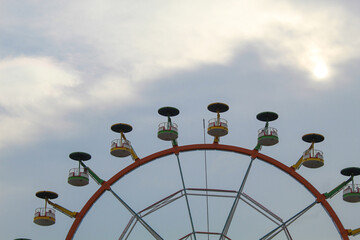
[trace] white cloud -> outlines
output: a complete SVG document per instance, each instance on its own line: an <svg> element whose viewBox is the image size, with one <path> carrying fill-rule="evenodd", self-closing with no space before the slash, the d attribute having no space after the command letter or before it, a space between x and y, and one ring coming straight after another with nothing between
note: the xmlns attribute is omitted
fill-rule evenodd
<svg viewBox="0 0 360 240"><path fill-rule="evenodd" d="M98 106L113 102L126 101L135 97L145 82L154 80L172 72L197 67L204 64L227 64L238 51L250 44L259 46L259 54L269 64L276 67L285 65L307 71L310 77L320 65L333 75L336 73L334 66L353 57L359 56L359 33L349 26L348 22L359 23L359 18L330 3L325 8L315 8L287 1L268 2L263 0L253 1L150 1L146 2L126 1L110 1L102 2L91 0L85 3L81 1L50 3L39 5L36 1L32 3L39 15L28 14L25 19L12 19L8 8L6 22L1 27L9 23L8 29L14 25L19 30L22 26L58 48L48 55L61 54L62 62L67 62L71 67L54 60L57 56L45 58L33 57L20 57L5 59L0 62L0 74L1 88L0 105L6 113L1 116L1 128L8 129L17 128L16 134L12 133L12 141L21 136L21 132L29 131L38 132L43 125L47 127L70 124L61 117L72 109L91 104ZM84 84L80 96L75 91L77 84ZM80 65L82 69L82 76L74 70ZM52 119L44 123L43 118Z"/></svg>
<svg viewBox="0 0 360 240"><path fill-rule="evenodd" d="M320 54L319 58L323 59L324 63L330 66L359 55L358 48L358 33L349 27L349 22L359 22L358 18L333 3L326 3L326 7L320 4L315 7L284 1L270 2L262 0L256 1L194 1L151 1L147 2L121 1L109 1L105 2L87 1L85 5L82 1L61 4L62 11L56 11L59 8L47 9L46 19L38 19L43 22L48 36L59 43L81 43L91 48L96 59L106 70L124 74L120 78L126 78L134 82L147 81L170 71L196 67L202 64L223 64L231 60L236 50L255 42L265 46L274 52L261 51L262 57L272 64L279 65L289 65L312 73L314 66L311 60L314 49Z"/></svg>
<svg viewBox="0 0 360 240"><path fill-rule="evenodd" d="M119 103L123 104L127 104L133 99L136 94L134 85L126 79L121 79L115 75L104 76L89 86L83 84L80 74L66 65L46 57L19 57L17 58L11 58L0 61L0 133L0 148L10 144L27 142L36 140L42 134L48 131L53 133L62 134L73 127L75 123L71 122L68 114L76 110L81 110L91 105L93 107L110 106L117 107Z"/></svg>
<svg viewBox="0 0 360 240"><path fill-rule="evenodd" d="M134 84L126 79L122 79L115 75L109 75L105 76L89 88L88 93L90 101L92 102L91 105L98 105L109 104L113 107L117 107L119 103L123 104L127 104L136 96L137 92L136 92Z"/></svg>
<svg viewBox="0 0 360 240"><path fill-rule="evenodd" d="M17 57L19 58L5 59L0 62L0 104L1 108L0 119L0 148L10 143L34 140L40 132L50 129L60 131L69 124L65 120L63 115L68 111L79 107L83 104L70 93L71 89L79 84L79 77L76 72L55 61L47 58Z"/></svg>

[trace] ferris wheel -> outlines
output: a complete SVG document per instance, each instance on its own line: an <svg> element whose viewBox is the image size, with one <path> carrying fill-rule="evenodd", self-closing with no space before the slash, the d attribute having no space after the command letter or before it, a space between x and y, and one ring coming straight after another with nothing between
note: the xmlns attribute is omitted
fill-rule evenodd
<svg viewBox="0 0 360 240"><path fill-rule="evenodd" d="M34 223L44 227L55 224L56 209L74 220L66 236L66 240L77 239L76 235L82 223L93 207L106 194L110 194L127 214L116 218L119 224L115 230L116 239L177 239L181 240L220 239L298 239L296 231L292 231L293 226L304 222L303 218L317 206L321 206L336 233L335 239L347 239L360 233L360 229L346 229L331 206L328 200L343 190L343 200L352 203L360 202L360 185L354 184L354 177L360 175L360 168L352 167L341 170L341 174L345 176L344 181L326 193L321 193L307 180L296 171L301 167L318 168L324 166L324 156L322 151L315 148L315 144L324 141L324 136L316 133L310 133L303 136L302 140L310 145L294 165L288 166L260 152L263 146L272 146L280 142L277 129L268 125L279 117L275 112L262 112L255 117L266 125L258 130L256 147L249 149L236 146L220 144L220 139L229 133L228 121L219 115L230 110L228 105L218 102L208 105L207 109L216 114L215 118L210 119L206 127L207 132L213 139L213 143L205 143L205 132L203 144L179 145L177 140L179 135L178 125L171 120L181 112L173 107L162 107L157 112L168 119L158 125L157 136L161 140L171 142L171 147L141 158L136 153L131 143L125 135L133 130L131 125L124 123L118 123L111 126L111 130L121 136L111 142L110 154L116 158L132 157L133 163L122 169L106 181L96 174L85 162L91 159L91 155L84 152L73 152L68 157L78 163L77 167L70 170L67 181L71 186L82 187L88 185L90 177L101 187L91 196L79 212L73 212L53 202L58 196L56 192L44 190L36 193L37 197L45 200L45 206L35 210ZM141 199L141 204L135 203L139 198L130 199L125 191L117 189L116 185L155 162L172 163L174 172L153 185L154 188L170 184L169 176L174 176L177 182L178 189L168 190L164 193L157 193L158 199L145 195ZM277 171L297 185L308 195L307 202L298 205L285 199L296 198L295 192L287 191L275 205L269 202L269 196L276 191L263 184L251 183L254 179L258 179L267 174L261 170L256 172L259 164ZM212 164L216 161L225 161L225 157L235 165L228 164L225 170L221 164ZM152 176L159 176L168 170L156 168L156 172L151 172ZM226 179L232 182L231 187L223 186L220 181ZM203 173L195 172L193 168L202 164ZM200 184L190 179L198 180L200 174L203 180ZM280 211L276 205L284 206L286 211ZM256 231L246 224L257 225ZM286 188L288 181L280 181ZM275 180L271 177L265 180L269 182ZM254 219L247 214L249 213L256 215ZM143 185L152 186L144 180ZM145 237L137 232L146 232ZM166 209L171 214L164 215ZM292 208L285 207L288 203ZM192 158L190 154L197 154ZM260 219L265 224L260 224ZM305 230L311 232L311 228ZM181 222L180 217L184 218Z"/></svg>

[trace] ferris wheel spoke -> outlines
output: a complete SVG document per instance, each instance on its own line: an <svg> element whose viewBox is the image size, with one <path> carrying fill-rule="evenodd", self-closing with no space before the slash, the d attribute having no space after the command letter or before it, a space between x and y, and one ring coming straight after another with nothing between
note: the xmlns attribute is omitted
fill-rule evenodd
<svg viewBox="0 0 360 240"><path fill-rule="evenodd" d="M126 227L119 238L119 240L123 240L123 239L127 240L131 234L131 233L135 227L138 221L136 220L134 216L133 215L131 222L130 221L127 227Z"/></svg>
<svg viewBox="0 0 360 240"><path fill-rule="evenodd" d="M319 202L316 201L311 204L298 213L292 217L290 218L282 224L277 227L261 238L260 239L260 240L271 239L275 233L276 235L277 233L278 230L282 231L284 229L280 229L281 228L282 228L289 225L295 221L305 213L309 210L315 205Z"/></svg>
<svg viewBox="0 0 360 240"><path fill-rule="evenodd" d="M117 195L110 187L109 190L122 205L136 218L136 220L140 222L149 232L155 239L159 240L163 240L163 238L153 229L133 210L125 201L121 199L119 195Z"/></svg>
<svg viewBox="0 0 360 240"><path fill-rule="evenodd" d="M250 198L250 200L249 201L249 196L244 193L243 193L241 197L240 198L241 200L255 210L274 223L278 225L280 225L280 223L282 220L277 216L268 210L264 210L264 207Z"/></svg>
<svg viewBox="0 0 360 240"><path fill-rule="evenodd" d="M292 238L288 229L287 226L288 226L292 223L287 224L289 225L284 225L274 233L268 238L266 239L269 240L270 240L277 236L277 235L283 231L284 231L285 234L287 239L290 240L292 240Z"/></svg>
<svg viewBox="0 0 360 240"><path fill-rule="evenodd" d="M284 231L285 234L287 239L289 240L293 240L292 239L289 232L286 227L287 226L283 226L282 229L278 229L277 231L268 238L266 239L269 240L270 240L277 236L277 235L283 231Z"/></svg>
<svg viewBox="0 0 360 240"><path fill-rule="evenodd" d="M111 126L112 131L119 133L121 138L111 141L110 154L120 158L131 156L135 162L118 171L108 181L104 181L88 166L83 162L91 159L91 155L83 152L74 152L68 156L73 160L78 161L78 167L70 169L68 179L69 184L75 186L86 186L89 182L89 177L93 178L100 187L88 200L79 212L71 212L57 204L51 202L48 198L53 198L56 193L41 190L42 194L36 196L45 200L45 208L39 208L35 210L34 223L44 226L54 225L55 221L54 209L47 209L47 203L59 211L75 218L65 240L72 240L84 218L92 208L96 201L102 197L106 191L110 191L123 207L129 211L131 218L121 234L119 240L125 240L134 236L133 231L140 230L140 234L151 234L156 240L163 240L161 236L144 221L145 217L153 213L179 199L185 197L188 214L185 219L187 225L187 216L191 224L192 231L188 231L190 226L186 227L186 235L178 240L192 240L206 235L209 240L211 235L216 235L220 240L231 239L227 236L240 200L255 210L266 218L262 226L267 228L270 219L270 227L276 229L263 231L267 234L259 240L271 240L284 233L288 240L292 240L288 227L300 218L319 202L331 219L342 240L348 240L350 235L356 235L360 233L360 228L354 230L346 229L327 200L333 197L345 187L343 194L343 200L350 202L360 202L360 193L353 180L354 176L360 175L360 168L350 167L342 170L341 174L350 177L329 192L322 194L306 179L296 172L300 166L311 168L318 168L324 165L323 152L314 148L314 143L322 142L325 138L319 133L310 133L303 136L302 140L312 145L305 151L295 165L290 167L277 160L259 152L263 146L273 146L279 142L277 129L269 126L269 122L276 120L279 116L273 112L262 112L256 115L257 119L265 123L265 127L258 130L257 139L257 144L254 149L248 149L236 146L221 144L219 139L229 134L228 121L220 117L220 114L229 110L229 105L219 102L209 104L207 108L210 112L216 113L216 117L208 121L207 133L214 138L213 143L206 143L205 135L206 131L205 124L205 119L203 119L204 143L178 146L178 125L172 122L171 118L179 114L179 110L173 107L163 107L158 110L159 114L167 118L167 122L163 122L158 125L157 135L159 139L171 142L173 147L153 153L141 159L136 154L129 140L125 138L124 134L132 131L132 126L125 123L117 123ZM243 192L255 159L271 165L281 172L286 174L304 187L317 199L292 217L284 221L274 213ZM164 157L172 157L173 153L176 155L182 183L182 189L156 202L140 211L136 212L112 190L111 186L128 174L142 167L146 164ZM207 150L212 150L244 155L252 157L238 190L214 189L209 189L208 182L208 169ZM195 188L186 188L179 155L183 152L191 152L204 149L204 165L205 189ZM209 201L210 197L233 198L233 202L223 225L222 231L210 232ZM206 231L195 231L193 219L205 213L204 209L198 212L195 211L195 201L190 209L189 196L201 196L206 198ZM234 235L238 238L240 233L234 230ZM239 209L242 218L244 213ZM226 204L226 200L220 200L221 202ZM162 214L155 217L161 219ZM139 226L139 222L146 230ZM266 196L269 192L263 192ZM174 228L179 227L175 223ZM92 229L95 233L98 229ZM197 229L202 227L198 224ZM203 203L201 200L196 203ZM217 208L214 214L218 213ZM275 194L271 190L270 194ZM192 213L196 213L193 218ZM300 220L297 224L301 224ZM351 182L350 186L346 187Z"/></svg>
<svg viewBox="0 0 360 240"><path fill-rule="evenodd" d="M240 199L245 203L261 214L268 219L277 225L281 225L283 222L283 220L281 218L251 197L244 193L242 193ZM288 240L292 240L291 236L288 230L286 225L284 225L281 230L280 228L277 233L273 235L272 236L272 237L268 239L271 239L276 236L276 235L282 231L284 231ZM290 225L290 224L291 223L287 224Z"/></svg>
<svg viewBox="0 0 360 240"><path fill-rule="evenodd" d="M196 234L193 222L193 220L189 203L187 192L185 184L183 175L180 161L179 154L174 154L176 155L178 164L179 170L181 177L183 188L184 193L186 201L188 212L192 229L193 237L194 235L194 240L196 240Z"/></svg>
<svg viewBox="0 0 360 240"><path fill-rule="evenodd" d="M233 218L234 214L242 193L245 186L246 181L250 172L250 171L253 161L257 158L251 157L251 160L247 170L240 187L237 193L237 195L235 199L226 221L222 232L220 236L219 240L223 240L224 238L224 236L226 236Z"/></svg>

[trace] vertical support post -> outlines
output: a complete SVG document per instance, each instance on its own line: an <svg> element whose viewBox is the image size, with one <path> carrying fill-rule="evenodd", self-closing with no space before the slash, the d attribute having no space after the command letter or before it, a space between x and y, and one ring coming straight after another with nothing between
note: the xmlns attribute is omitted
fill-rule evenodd
<svg viewBox="0 0 360 240"><path fill-rule="evenodd" d="M48 199L49 198L45 198L45 214L46 216L46 212Z"/></svg>
<svg viewBox="0 0 360 240"><path fill-rule="evenodd" d="M121 138L120 141L122 144L123 140L122 142L123 139L126 140L126 138L122 130L120 133Z"/></svg>
<svg viewBox="0 0 360 240"><path fill-rule="evenodd" d="M207 167L207 157L206 150L204 151L205 173L205 178L206 196L206 205L207 219L206 217L207 223L207 232L209 232L209 204L208 187L208 177L207 172L208 174ZM205 119L203 119L203 138L204 144L206 144L206 140L205 135L206 137L205 130ZM208 240L210 239L210 236L208 234Z"/></svg>

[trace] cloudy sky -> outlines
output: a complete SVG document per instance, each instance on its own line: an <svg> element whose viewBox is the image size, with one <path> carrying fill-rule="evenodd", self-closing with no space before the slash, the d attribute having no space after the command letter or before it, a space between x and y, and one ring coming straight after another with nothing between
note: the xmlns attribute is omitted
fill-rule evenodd
<svg viewBox="0 0 360 240"><path fill-rule="evenodd" d="M171 146L156 138L156 125L165 119L157 114L157 109L163 106L179 107L180 115L173 119L179 126L180 132L179 145L203 143L203 120L215 117L206 108L209 103L221 101L229 104L230 110L222 116L229 121L230 134L222 139L221 143L249 148L255 147L257 130L264 125L255 118L257 113L270 110L279 113L279 119L272 124L279 129L280 144L262 151L289 166L293 165L308 145L300 140L305 133L317 132L325 135L325 141L318 145L325 155L325 167L316 170L301 168L299 172L324 193L346 179L338 173L344 167L359 166L356 151L360 142L356 135L360 132L358 103L360 99L357 67L360 61L359 4L356 0L342 1L289 1L230 1L163 1L159 0L139 1L77 1L0 0L0 204L0 231L4 239L23 237L34 239L64 239L72 220L57 213L57 224L46 229L32 223L34 209L43 205L43 201L33 196L37 190L51 190L60 194L57 202L74 211L79 211L98 186L93 182L84 188L74 188L66 183L67 171L77 164L68 159L68 154L74 151L87 151L94 157L88 164L106 180L133 161L129 159L116 159L109 154L110 142L118 136L109 129L112 124L122 122L131 124L134 130L127 135L140 158ZM153 168L149 167L132 176L117 188L128 188L129 193L123 195L138 210L164 197L180 189L179 181L170 191L153 179ZM108 239L118 239L122 224L115 226L114 221L120 221L120 214L112 214L111 204L124 211L114 199L104 197L97 205L105 207L96 209L80 232L77 239L101 239L96 234L112 232ZM346 228L359 228L360 222L353 214L360 206L343 202L340 195L329 200ZM288 188L298 188L297 184L287 185L289 177L285 175L285 180L272 184L272 194L282 200ZM145 183L154 182L151 200L139 204L130 192L143 193L142 198L147 199ZM102 229L90 231L98 219L96 210L105 214L110 223ZM225 176L240 163L225 160L218 167ZM281 209L270 209L276 212L284 212L283 219L296 213L298 208L290 205ZM253 182L254 188L268 181L263 173L254 173ZM203 187L192 174L185 169L188 185ZM300 206L305 206L313 201L305 190ZM328 236L320 235L316 239L339 239L335 229ZM241 182L241 178L232 182L227 188L237 190ZM265 171L272 177L284 173L260 168L258 172ZM165 172L178 171L165 163L159 166ZM242 175L248 162L238 167ZM206 142L213 141L208 135ZM325 213L325 222L330 220Z"/></svg>

